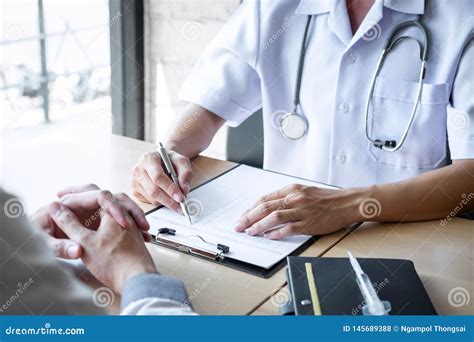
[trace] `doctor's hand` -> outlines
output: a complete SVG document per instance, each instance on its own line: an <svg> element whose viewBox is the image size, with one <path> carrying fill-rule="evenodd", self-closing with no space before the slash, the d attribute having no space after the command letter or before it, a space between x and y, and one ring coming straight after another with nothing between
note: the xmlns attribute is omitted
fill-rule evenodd
<svg viewBox="0 0 474 342"><path fill-rule="evenodd" d="M83 246L82 260L90 272L105 285L120 293L126 281L133 276L143 273L157 273L154 263L145 245L142 233L135 225L132 229L123 229L122 225L109 214L104 212L97 230L88 229L78 217L64 204L54 201L49 208L49 212L56 225L73 241L79 245Z"/></svg>
<svg viewBox="0 0 474 342"><path fill-rule="evenodd" d="M100 190L95 184L89 184L84 186L72 187L63 190L58 193L59 200L62 204L70 209L87 229L95 230L99 227L103 215L107 213L114 217L123 229L140 229L143 235L145 240L149 241L151 237L147 230L150 228L142 210L125 193L113 194L109 191L105 190ZM32 217L32 221L47 233L47 241L57 257L68 259L76 259L81 257L83 252L83 246L69 239L67 234L59 228L49 213L49 205L46 205L35 212Z"/></svg>
<svg viewBox="0 0 474 342"><path fill-rule="evenodd" d="M289 236L301 234L308 235L322 235L336 231L358 220L358 209L354 212L353 208L358 208L358 199L350 189L329 189L293 184L263 197L253 206L244 213L234 229L238 232L245 232L249 235L262 235L270 239L282 239Z"/></svg>
<svg viewBox="0 0 474 342"><path fill-rule="evenodd" d="M171 209L176 211L180 209L179 203L183 201L185 197L191 189L191 183L193 176L190 160L186 157L168 148L169 155L178 177L179 187L174 183L168 175L158 152L150 152L143 155L133 169L132 174L132 188L133 194L138 200L156 205L163 205Z"/></svg>

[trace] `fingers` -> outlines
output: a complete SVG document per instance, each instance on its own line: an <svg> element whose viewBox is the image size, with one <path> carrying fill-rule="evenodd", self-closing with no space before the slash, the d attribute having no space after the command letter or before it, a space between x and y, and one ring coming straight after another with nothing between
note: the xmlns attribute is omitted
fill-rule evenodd
<svg viewBox="0 0 474 342"><path fill-rule="evenodd" d="M304 228L303 224L299 223L290 223L280 228L276 229L264 234L264 237L269 239L276 240L280 240L288 237L294 235L300 234L304 234Z"/></svg>
<svg viewBox="0 0 474 342"><path fill-rule="evenodd" d="M172 153L171 158L173 165L178 176L179 185L184 195L188 194L191 188L191 184L193 176L190 160L186 157L183 156L176 153Z"/></svg>
<svg viewBox="0 0 474 342"><path fill-rule="evenodd" d="M146 192L141 184L137 179L133 178L132 179L131 183L132 187L132 195L137 199L142 202L146 203L150 203L155 205L159 205L158 201L154 200L152 200L147 194L146 196Z"/></svg>
<svg viewBox="0 0 474 342"><path fill-rule="evenodd" d="M296 184L292 184L284 187L274 192L268 194L260 198L258 202L260 203L274 200L284 198L291 194L299 189L300 185Z"/></svg>
<svg viewBox="0 0 474 342"><path fill-rule="evenodd" d="M177 210L179 208L179 204L174 200L163 190L157 185L153 183L153 182L147 173L143 171L143 175L140 181L142 186L145 191L143 195L147 197L152 204L157 205L161 204L173 210Z"/></svg>
<svg viewBox="0 0 474 342"><path fill-rule="evenodd" d="M82 257L83 251L82 247L77 243L71 240L67 239L57 239L48 235L47 242L53 251L56 257L67 259L77 259Z"/></svg>
<svg viewBox="0 0 474 342"><path fill-rule="evenodd" d="M179 209L179 202L184 201L184 195L178 185L172 182L167 173L162 166L159 154L158 152L144 154L138 164L133 168L132 179L132 186L134 194L146 199L149 202L155 205L163 204L169 208L175 210Z"/></svg>
<svg viewBox="0 0 474 342"><path fill-rule="evenodd" d="M142 234L145 242L149 242L152 241L152 237L150 233L146 231L143 231Z"/></svg>
<svg viewBox="0 0 474 342"><path fill-rule="evenodd" d="M108 231L108 233L115 235L124 233L130 234L136 238L141 239L142 237L144 242L150 242L152 238L150 233L146 231L140 231L131 229L127 230L123 230L121 226L113 216L106 212L103 215L100 226L98 230L100 232Z"/></svg>
<svg viewBox="0 0 474 342"><path fill-rule="evenodd" d="M238 223L234 228L235 231L240 232L245 230L260 220L269 215L274 211L284 208L283 200L279 199L274 201L264 202L257 204L250 209L241 216Z"/></svg>
<svg viewBox="0 0 474 342"><path fill-rule="evenodd" d="M303 186L302 186L298 184L292 184L287 186L286 186L276 191L263 196L255 203L255 205L246 210L243 215L247 214L249 212L255 208L257 206L263 203L281 199L286 199L287 202L299 192Z"/></svg>
<svg viewBox="0 0 474 342"><path fill-rule="evenodd" d="M100 208L104 209L107 212L124 228L131 229L135 229L137 226L135 222L129 214L128 212L110 191L102 190L97 197L97 200Z"/></svg>
<svg viewBox="0 0 474 342"><path fill-rule="evenodd" d="M72 240L80 244L84 237L93 232L92 231L83 226L71 210L62 204L57 202L52 202L49 208L49 212L52 218L58 227Z"/></svg>
<svg viewBox="0 0 474 342"><path fill-rule="evenodd" d="M178 185L174 183L164 170L161 165L157 165L151 164L153 165L149 165L145 168L146 172L154 185L158 186L171 198L178 203L184 200L184 195Z"/></svg>
<svg viewBox="0 0 474 342"><path fill-rule="evenodd" d="M137 224L140 229L144 230L148 230L150 227L148 222L143 211L127 194L123 193L119 193L114 196L126 210L130 213L134 220Z"/></svg>
<svg viewBox="0 0 474 342"><path fill-rule="evenodd" d="M97 190L101 189L96 185L91 183L91 184L82 185L78 186L72 186L64 189L58 192L57 195L60 198L68 194L73 194L85 192L90 191Z"/></svg>
<svg viewBox="0 0 474 342"><path fill-rule="evenodd" d="M279 226L287 224L293 222L297 220L297 212L294 208L290 210L277 210L272 212L272 213L255 223L246 230L247 234L252 236L259 235L264 235L264 233Z"/></svg>
<svg viewBox="0 0 474 342"><path fill-rule="evenodd" d="M61 203L73 210L80 209L97 210L97 215L98 217L102 210L108 211L124 228L130 228L138 226L141 229L146 230L150 228L142 210L136 205L136 203L125 194L121 193L114 195L109 191L105 190L98 190L66 195L61 198Z"/></svg>

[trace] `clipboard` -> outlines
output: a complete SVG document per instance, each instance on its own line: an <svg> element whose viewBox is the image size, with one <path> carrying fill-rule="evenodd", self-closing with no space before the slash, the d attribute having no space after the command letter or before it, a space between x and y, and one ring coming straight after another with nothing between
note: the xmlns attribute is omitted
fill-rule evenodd
<svg viewBox="0 0 474 342"><path fill-rule="evenodd" d="M152 235L152 243L156 245L191 255L195 257L219 264L256 276L263 278L268 278L272 276L287 264L287 259L286 257L272 266L268 268L261 267L250 263L228 257L226 255L232 247L222 244L209 242L199 235L181 235L174 230L168 227L159 227L156 235ZM313 236L287 256L297 256L319 239L319 236ZM192 189L195 190L235 169L242 165L239 164L213 178L206 181ZM146 216L164 207L159 206L145 213ZM353 230L361 223L357 223L345 229ZM292 178L308 181L307 179L297 177ZM268 172L279 174L278 172L266 170ZM319 182L319 184L328 185L323 183Z"/></svg>

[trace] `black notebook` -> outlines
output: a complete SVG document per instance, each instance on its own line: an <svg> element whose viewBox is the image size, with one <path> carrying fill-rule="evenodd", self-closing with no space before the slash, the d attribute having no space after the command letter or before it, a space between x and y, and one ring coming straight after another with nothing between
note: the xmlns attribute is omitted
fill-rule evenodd
<svg viewBox="0 0 474 342"><path fill-rule="evenodd" d="M356 277L353 271L348 258L324 258L302 257L288 257L288 272L287 276L292 298L291 305L296 315L312 315L316 313L324 315L362 315L362 309L364 301L356 281ZM389 259L357 258L362 269L369 277L380 299L384 301L389 301L391 305L390 315L436 315L436 312L415 269L412 261L399 259ZM308 281L307 273L312 271L314 278L313 296L315 292L319 302L317 306L312 306L311 295L312 287Z"/></svg>

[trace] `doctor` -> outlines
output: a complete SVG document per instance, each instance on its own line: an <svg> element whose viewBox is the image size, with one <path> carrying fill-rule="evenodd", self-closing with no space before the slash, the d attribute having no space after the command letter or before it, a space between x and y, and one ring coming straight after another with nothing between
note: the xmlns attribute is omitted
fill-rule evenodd
<svg viewBox="0 0 474 342"><path fill-rule="evenodd" d="M165 174L158 152L144 154L134 168L132 184L135 196L144 201L178 210L180 202L189 191L192 174L189 161L208 146L218 129L225 124L236 127L258 109L263 108L264 128L264 168L342 187L340 191L307 186L293 185L263 197L243 215L235 227L236 231L279 239L295 234L323 234L333 232L353 222L366 220L399 222L437 219L474 208L474 49L473 44L474 8L470 0L447 1L439 0L322 0L249 1L243 3L202 55L182 87L180 97L191 104L177 120L167 142L179 177L180 187L175 186ZM389 51L376 72L384 46ZM395 26L408 21L413 22L394 33Z"/></svg>

